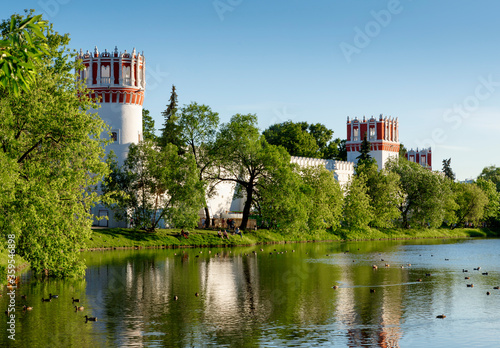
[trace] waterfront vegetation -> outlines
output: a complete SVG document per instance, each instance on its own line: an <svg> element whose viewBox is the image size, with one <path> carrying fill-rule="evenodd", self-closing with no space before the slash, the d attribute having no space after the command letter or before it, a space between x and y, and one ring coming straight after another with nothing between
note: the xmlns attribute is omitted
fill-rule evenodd
<svg viewBox="0 0 500 348"><path fill-rule="evenodd" d="M69 35L60 35L30 11L26 16L15 15L1 24L2 40L0 66L10 65L13 71L0 70L0 228L4 237L15 241L15 253L24 260L15 263L18 268L27 261L34 273L54 277L83 276L85 266L78 253L89 248L116 247L240 245L284 242L495 236L493 229L460 229L463 225L498 227L500 205L498 168L486 167L474 183L455 182L450 160L443 161L444 172L433 172L402 157L391 160L381 172L369 153L370 145L365 137L355 174L343 188L324 167L302 168L290 162L291 156L307 155L316 158L345 159L345 142L332 138L334 132L319 124L285 122L260 132L255 114L236 114L226 123L219 124L219 116L207 106L193 102L178 109L175 87L163 116L165 120L160 136L155 136L153 123L148 111L143 112L144 141L130 147L129 156L122 168L110 155L106 160L104 148L109 138L108 128L93 110L99 107L97 100L91 100L84 85L77 81L75 72L82 68L68 51ZM221 240L213 230L195 230L200 210L204 210L206 224L211 220L207 203L222 182L233 182L237 188L236 193L245 200L240 228L244 231L242 237L231 235L228 240ZM126 221L132 220L137 229L90 230L93 218L89 209L99 201L126 215ZM246 229L250 215L257 216L266 228L255 231ZM160 218L175 229L157 230ZM189 239L180 235L180 229L190 229ZM96 194L100 181L105 195Z"/></svg>
<svg viewBox="0 0 500 348"><path fill-rule="evenodd" d="M181 237L180 229L159 229L154 233L146 233L132 229L114 228L112 229L94 229L91 239L87 245L87 249L112 248L128 248L167 247L171 248L182 247L199 247L257 245L263 244L338 241L357 241L403 239L450 238L493 237L499 237L499 232L486 228L457 228L452 230L447 228L418 230L414 229L391 228L383 229L368 228L363 230L341 229L334 231L319 230L307 233L282 233L278 230L252 230L244 232L242 237L230 234L228 239L218 237L217 230L203 229L191 230L188 238Z"/></svg>

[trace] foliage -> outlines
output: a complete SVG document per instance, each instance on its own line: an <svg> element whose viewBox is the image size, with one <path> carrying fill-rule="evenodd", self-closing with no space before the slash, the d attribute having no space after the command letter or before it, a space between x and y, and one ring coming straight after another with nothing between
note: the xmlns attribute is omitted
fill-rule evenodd
<svg viewBox="0 0 500 348"><path fill-rule="evenodd" d="M202 204L202 183L198 180L197 169L192 155L180 156L175 145L169 144L162 148L157 147L152 141L144 141L138 144L130 145L128 156L122 169L118 168L116 164L110 164L114 171L108 180L104 180L103 191L113 196L117 203L110 207L123 216L130 214L135 226L141 229L152 232L156 229L161 219L174 226L183 227L194 227L198 219L198 212Z"/></svg>
<svg viewBox="0 0 500 348"><path fill-rule="evenodd" d="M483 179L484 178L478 178L476 181L476 185L483 191L488 199L488 204L484 208L483 216L486 221L491 225L498 225L498 222L500 214L500 193L496 190L496 186L492 181Z"/></svg>
<svg viewBox="0 0 500 348"><path fill-rule="evenodd" d="M318 154L319 148L313 136L302 128L301 124L288 121L283 123L272 125L262 133L269 144L283 146L291 156L312 157L316 157Z"/></svg>
<svg viewBox="0 0 500 348"><path fill-rule="evenodd" d="M157 141L157 137L155 134L155 122L153 118L151 116L149 110L145 109L142 110L143 139L146 140L155 142Z"/></svg>
<svg viewBox="0 0 500 348"><path fill-rule="evenodd" d="M406 147L401 143L400 142L399 153L399 157L404 158L406 157L407 151Z"/></svg>
<svg viewBox="0 0 500 348"><path fill-rule="evenodd" d="M499 193L500 191L500 167L496 167L492 165L492 166L487 167L483 168L481 174L477 177L482 179L489 180L495 184L496 185L496 189Z"/></svg>
<svg viewBox="0 0 500 348"><path fill-rule="evenodd" d="M484 210L485 207L488 203L488 198L482 189L474 183L454 183L455 201L457 205L455 212L457 219L456 223L460 225L466 222L472 222L476 223L483 218Z"/></svg>
<svg viewBox="0 0 500 348"><path fill-rule="evenodd" d="M36 75L36 64L39 64L42 56L48 54L47 38L44 34L47 28L47 22L42 19L42 15L34 15L32 11L27 12L26 17L16 15L12 15L9 21L4 21L1 27L0 54L0 86L8 90L15 95L19 96L20 91L28 91L34 82Z"/></svg>
<svg viewBox="0 0 500 348"><path fill-rule="evenodd" d="M218 168L215 178L221 181L229 181L239 185L245 198L241 228L245 229L247 224L252 205L254 204L254 193L261 178L266 177L267 180L261 182L268 182L282 167L290 164L290 159L286 153L276 146L268 144L264 136L259 136L259 131L257 127L257 117L252 114L243 115L237 114L231 118L229 123L222 125L217 135L215 145L216 152L214 154Z"/></svg>
<svg viewBox="0 0 500 348"><path fill-rule="evenodd" d="M376 163L376 160L370 156L371 149L371 145L367 138L366 134L365 132L360 148L360 155L356 157L358 160L356 166L356 173L357 171L357 167L361 165L365 165L369 166Z"/></svg>
<svg viewBox="0 0 500 348"><path fill-rule="evenodd" d="M307 193L305 185L296 165L292 164L288 165L284 164L270 176L263 176L258 179L258 183L256 191L255 206L267 227L274 228L278 228L284 233L290 233L296 231L307 231L308 209ZM280 153L284 158L284 162L289 156L284 149L280 149Z"/></svg>
<svg viewBox="0 0 500 348"><path fill-rule="evenodd" d="M455 175L451 167L451 158L447 159L445 159L442 161L443 165L443 170L442 170L446 177L454 181L455 179Z"/></svg>
<svg viewBox="0 0 500 348"><path fill-rule="evenodd" d="M322 124L318 123L310 125L306 122L295 123L291 121L287 121L280 124L276 124L271 126L262 133L269 144L283 146L291 156L295 156L330 159L337 158L339 154L339 146L342 140L338 139L332 140L333 131L327 128Z"/></svg>
<svg viewBox="0 0 500 348"><path fill-rule="evenodd" d="M346 189L347 193L344 199L344 205L343 209L344 219L344 223L349 227L355 229L366 229L368 225L373 219L374 214L373 209L370 205L370 197L368 194L368 190L366 186L366 178L364 174L359 174L361 175L354 176L348 184Z"/></svg>
<svg viewBox="0 0 500 348"><path fill-rule="evenodd" d="M399 194L402 200L399 206L403 227L408 228L412 225L417 226L422 226L436 227L441 225L446 214L445 204L451 193L446 190L446 186L443 186L439 175L432 172L415 163L409 161L403 158L389 160L387 163L388 170L397 174L400 178L401 190Z"/></svg>
<svg viewBox="0 0 500 348"><path fill-rule="evenodd" d="M78 65L67 54L68 36L54 33L50 25L44 34L46 39L31 36L29 40L35 47L48 43L46 53L33 63L37 76L31 81L29 90L23 90L16 93L10 88L0 88L0 154L2 185L0 192L0 228L4 235L15 234L17 243L16 252L28 261L35 273L56 276L84 275L84 265L78 254L79 249L83 248L91 232L92 216L89 209L97 199L96 186L99 180L107 174L107 165L103 162L104 152L101 135L107 128L96 113L90 112L97 107L87 96L85 87L76 81L75 75L69 72ZM24 23L24 19L16 17L14 23ZM2 23L2 32L10 24Z"/></svg>
<svg viewBox="0 0 500 348"><path fill-rule="evenodd" d="M378 166L374 163L369 164L360 164L357 166L356 173L364 175L366 180L367 192L370 198L370 205L375 213L369 226L380 227L392 227L400 214L398 207L401 203L402 198L400 194L400 183L398 175L384 169L378 172Z"/></svg>
<svg viewBox="0 0 500 348"><path fill-rule="evenodd" d="M307 224L310 230L318 230L335 229L340 226L340 222L342 214L342 206L343 194L339 184L335 179L332 173L321 167L307 167L301 169L301 175L306 186L307 184L307 193L305 197L309 203L308 205L308 217Z"/></svg>
<svg viewBox="0 0 500 348"><path fill-rule="evenodd" d="M347 151L346 144L347 140L345 139L342 140L341 139L338 145L338 153L336 159L342 161L347 161Z"/></svg>
<svg viewBox="0 0 500 348"><path fill-rule="evenodd" d="M183 144L186 148L194 157L198 170L199 175L198 179L205 184L205 196L208 198L215 194L217 181L213 179L214 160L212 155L216 132L219 124L219 118L218 113L212 111L210 107L193 102L185 106L180 110L179 123ZM205 202L205 225L208 229L210 221L210 215L208 207Z"/></svg>
<svg viewBox="0 0 500 348"><path fill-rule="evenodd" d="M177 95L175 86L173 84L170 98L169 103L166 110L161 113L164 118L163 128L161 130L161 135L158 140L159 145L163 147L167 146L167 144L172 144L178 147L179 154L184 152L183 141L181 137L181 128L178 122L179 118L177 114Z"/></svg>

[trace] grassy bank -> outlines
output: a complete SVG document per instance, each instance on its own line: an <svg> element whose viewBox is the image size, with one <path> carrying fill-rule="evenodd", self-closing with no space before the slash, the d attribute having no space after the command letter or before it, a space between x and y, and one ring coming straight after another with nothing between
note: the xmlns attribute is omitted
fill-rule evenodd
<svg viewBox="0 0 500 348"><path fill-rule="evenodd" d="M151 233L129 229L116 228L112 229L94 229L92 237L88 245L88 249L109 248L155 247L187 247L251 245L271 243L318 241L376 240L393 239L455 238L484 237L500 237L498 231L478 228L456 229L452 230L446 229L431 229L417 230L395 229L372 229L357 231L342 229L333 232L323 231L308 233L283 234L277 231L263 230L244 232L242 238L238 235L229 235L229 239L220 239L215 230L196 229L190 232L189 238L185 238L180 235L180 230L174 229L161 229Z"/></svg>
<svg viewBox="0 0 500 348"><path fill-rule="evenodd" d="M130 229L116 228L112 229L94 229L91 239L88 244L88 249L142 248L180 247L229 246L256 245L261 244L295 242L322 241L351 241L374 240L415 239L440 238L500 237L500 232L488 229L472 228L451 230L447 229L426 229L422 230L390 229L371 229L359 231L344 229L331 232L325 231L320 231L313 233L295 233L283 234L278 231L268 230L263 230L244 232L242 238L238 235L229 235L229 239L220 239L215 230L196 229L190 232L189 238L185 238L180 235L180 230L174 229L161 229L151 233ZM4 248L0 248L0 284L6 284L6 273L8 262L8 251ZM17 274L29 268L28 263L16 254L15 262Z"/></svg>
<svg viewBox="0 0 500 348"><path fill-rule="evenodd" d="M2 247L0 250L0 284L3 285L7 284L7 271L9 256L8 258L9 252L7 249ZM18 255L14 256L15 263L14 263L16 271L16 275L18 275L22 272L29 268L29 263Z"/></svg>

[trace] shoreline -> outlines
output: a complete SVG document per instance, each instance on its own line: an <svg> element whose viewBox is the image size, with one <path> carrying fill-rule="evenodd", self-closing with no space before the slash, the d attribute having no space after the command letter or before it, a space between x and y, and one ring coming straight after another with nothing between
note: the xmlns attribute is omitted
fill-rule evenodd
<svg viewBox="0 0 500 348"><path fill-rule="evenodd" d="M159 249L231 247L299 243L330 242L349 242L401 240L469 238L491 238L500 237L500 233L486 228L464 228L451 230L447 229L412 230L394 229L361 231L355 232L347 230L341 230L334 232L319 231L315 233L283 235L277 231L262 230L245 232L242 237L235 235L230 235L229 239L219 239L216 230L206 229L195 229L188 238L180 237L180 230L159 230L154 233L150 233L137 230L120 228L106 229L93 229L93 236L87 248L79 250L81 251L127 250L134 249Z"/></svg>
<svg viewBox="0 0 500 348"><path fill-rule="evenodd" d="M161 229L151 233L138 230L122 228L92 228L92 235L85 248L78 251L83 252L122 250L202 248L216 248L245 247L263 245L302 243L315 243L319 242L334 243L409 240L442 239L495 238L500 238L500 231L493 230L488 228L459 228L452 230L444 228L419 230L391 229L369 229L361 231L354 231L346 229L340 229L336 231L319 231L308 233L293 233L283 234L275 230L261 230L244 232L242 237L230 234L228 239L221 239L217 234L217 230L205 229L196 229L190 233L189 238L185 238L180 235L180 229ZM29 270L29 263L16 254L16 276ZM0 272L6 275L7 261L5 250L1 250L4 257L0 257ZM0 284L6 284L6 277L2 277Z"/></svg>

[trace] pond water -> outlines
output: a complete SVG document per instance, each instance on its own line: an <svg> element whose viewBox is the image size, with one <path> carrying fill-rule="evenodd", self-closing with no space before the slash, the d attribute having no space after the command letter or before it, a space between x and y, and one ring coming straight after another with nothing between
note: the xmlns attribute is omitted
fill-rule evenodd
<svg viewBox="0 0 500 348"><path fill-rule="evenodd" d="M82 253L88 264L85 280L36 280L28 273L23 276L16 292L15 341L9 340L6 319L1 324L0 346L45 347L332 347L498 347L500 343L500 291L493 288L500 285L500 239L476 239L472 240L437 240L286 244L233 248L130 250ZM7 308L9 296L4 286L0 300L1 308ZM75 311L72 297L79 299L84 311ZM50 302L42 302L50 293L60 295ZM85 322L84 315L98 317L96 322ZM24 303L34 307L32 311L22 312ZM443 314L446 318L435 318Z"/></svg>

